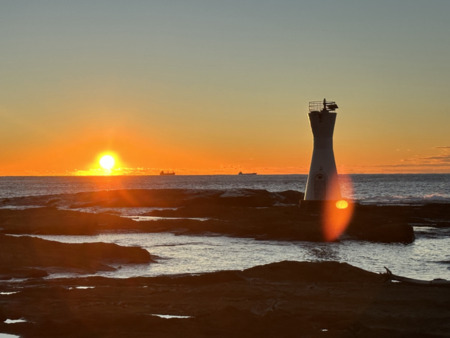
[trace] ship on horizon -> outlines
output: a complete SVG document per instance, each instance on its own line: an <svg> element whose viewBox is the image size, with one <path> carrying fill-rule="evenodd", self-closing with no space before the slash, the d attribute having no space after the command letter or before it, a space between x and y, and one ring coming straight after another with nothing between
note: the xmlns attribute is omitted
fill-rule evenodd
<svg viewBox="0 0 450 338"><path fill-rule="evenodd" d="M237 174L240 175L257 175L257 173L244 173L241 171Z"/></svg>
<svg viewBox="0 0 450 338"><path fill-rule="evenodd" d="M173 172L169 172L161 171L160 174L162 176L171 176L175 175L175 172L171 171Z"/></svg>

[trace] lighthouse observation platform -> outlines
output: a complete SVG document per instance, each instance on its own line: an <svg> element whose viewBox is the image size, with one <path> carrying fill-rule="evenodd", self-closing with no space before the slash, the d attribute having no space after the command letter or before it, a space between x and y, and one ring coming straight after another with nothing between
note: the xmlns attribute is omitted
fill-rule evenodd
<svg viewBox="0 0 450 338"><path fill-rule="evenodd" d="M309 112L316 112L333 111L338 108L338 106L335 101L326 101L325 99L322 101L310 101L309 104Z"/></svg>

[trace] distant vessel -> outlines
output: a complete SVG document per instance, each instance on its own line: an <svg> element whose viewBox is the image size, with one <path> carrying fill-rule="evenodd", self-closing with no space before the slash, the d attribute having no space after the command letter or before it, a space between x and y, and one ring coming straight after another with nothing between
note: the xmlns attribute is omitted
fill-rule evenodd
<svg viewBox="0 0 450 338"><path fill-rule="evenodd" d="M247 173L239 172L238 175L257 175L257 173Z"/></svg>
<svg viewBox="0 0 450 338"><path fill-rule="evenodd" d="M162 171L161 170L160 175L167 176L171 176L175 175L175 172L166 172Z"/></svg>

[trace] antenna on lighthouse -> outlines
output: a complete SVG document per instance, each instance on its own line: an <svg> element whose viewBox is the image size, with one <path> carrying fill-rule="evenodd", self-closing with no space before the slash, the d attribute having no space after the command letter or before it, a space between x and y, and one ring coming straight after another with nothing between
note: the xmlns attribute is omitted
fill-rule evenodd
<svg viewBox="0 0 450 338"><path fill-rule="evenodd" d="M324 97L323 101L313 101L309 102L309 112L308 114L314 139L314 144L312 158L304 198L305 201L318 201L339 200L341 197L339 186L337 182L337 172L333 149L333 133L337 114L335 111L339 106L333 101L327 101Z"/></svg>

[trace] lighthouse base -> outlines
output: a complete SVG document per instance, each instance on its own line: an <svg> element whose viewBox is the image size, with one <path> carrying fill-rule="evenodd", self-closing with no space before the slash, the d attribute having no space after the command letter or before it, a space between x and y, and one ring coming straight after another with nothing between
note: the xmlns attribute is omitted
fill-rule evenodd
<svg viewBox="0 0 450 338"><path fill-rule="evenodd" d="M324 208L324 204L328 202L327 201L315 200L300 200L299 204L300 208L301 211L311 213L320 213Z"/></svg>

